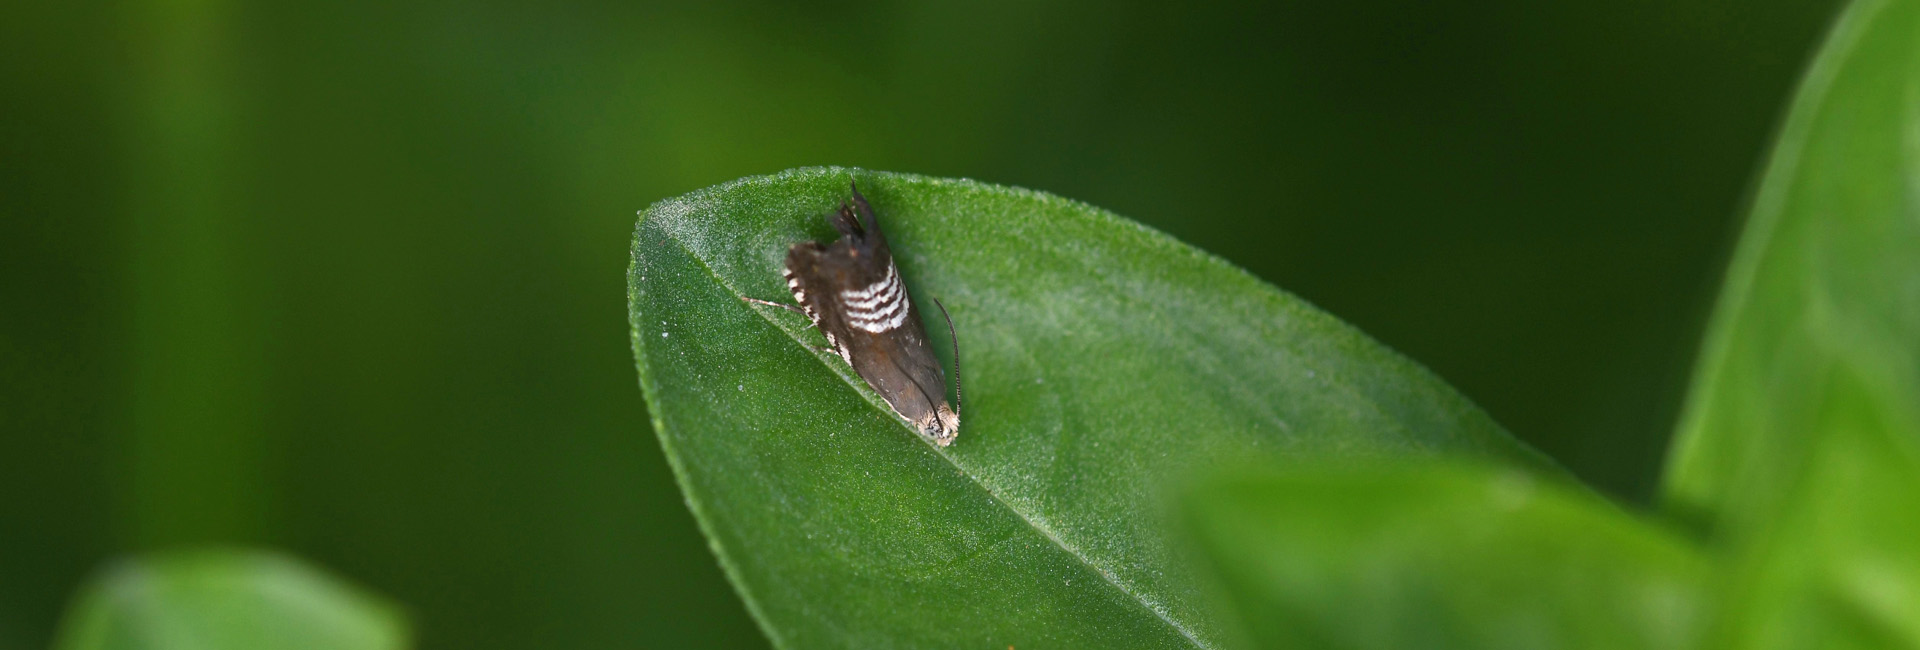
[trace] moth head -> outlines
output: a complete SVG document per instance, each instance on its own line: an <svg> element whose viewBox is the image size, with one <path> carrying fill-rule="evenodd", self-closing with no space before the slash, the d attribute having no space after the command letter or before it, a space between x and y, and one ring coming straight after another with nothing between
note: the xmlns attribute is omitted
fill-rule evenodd
<svg viewBox="0 0 1920 650"><path fill-rule="evenodd" d="M938 446L943 447L950 445L957 436L959 428L959 416L943 401L938 407L935 413L927 415L917 424L920 431Z"/></svg>

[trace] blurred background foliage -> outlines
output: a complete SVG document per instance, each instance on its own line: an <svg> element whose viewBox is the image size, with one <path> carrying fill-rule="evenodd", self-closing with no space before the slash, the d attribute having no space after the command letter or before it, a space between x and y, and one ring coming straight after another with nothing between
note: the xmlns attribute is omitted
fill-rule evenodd
<svg viewBox="0 0 1920 650"><path fill-rule="evenodd" d="M423 647L764 647L695 530L650 432L628 350L622 275L635 212L653 201L738 177L805 165L842 164L1028 186L1091 202L1165 230L1303 296L1437 371L1514 432L1616 497L1648 501L1740 208L1795 79L1838 5L1833 0L1610 2L995 2L438 2L131 0L115 3L14 3L0 30L0 650L46 647L61 610L90 571L125 552L211 543L282 547L403 604Z"/></svg>

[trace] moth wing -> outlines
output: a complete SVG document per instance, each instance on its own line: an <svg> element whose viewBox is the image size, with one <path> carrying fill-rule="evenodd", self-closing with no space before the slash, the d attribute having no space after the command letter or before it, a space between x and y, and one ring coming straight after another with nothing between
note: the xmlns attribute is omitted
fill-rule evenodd
<svg viewBox="0 0 1920 650"><path fill-rule="evenodd" d="M845 360L852 362L847 346L847 326L839 300L840 291L845 282L845 273L839 271L845 264L831 261L833 257L827 248L816 242L809 241L795 244L789 249L784 272L790 290L802 309L828 340L830 346Z"/></svg>
<svg viewBox="0 0 1920 650"><path fill-rule="evenodd" d="M858 220L852 207L843 202L840 207L839 211L829 215L829 221L836 230L844 236L857 238L864 236L864 230Z"/></svg>
<svg viewBox="0 0 1920 650"><path fill-rule="evenodd" d="M842 279L833 296L836 333L850 352L848 363L899 415L924 430L935 418L939 407L945 403L946 387L943 372L931 349L919 315L891 259L884 255L874 255L871 248L863 258L837 245L824 254L821 265L831 277ZM846 300L849 291L870 296L863 305Z"/></svg>

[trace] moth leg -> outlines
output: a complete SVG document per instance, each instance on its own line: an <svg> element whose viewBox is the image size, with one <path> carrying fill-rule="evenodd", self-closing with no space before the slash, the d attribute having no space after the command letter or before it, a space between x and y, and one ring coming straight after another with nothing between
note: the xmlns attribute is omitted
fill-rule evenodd
<svg viewBox="0 0 1920 650"><path fill-rule="evenodd" d="M781 308L809 317L809 327L813 326L811 317L807 315L805 311L799 307L792 305L743 296L742 300L747 302Z"/></svg>

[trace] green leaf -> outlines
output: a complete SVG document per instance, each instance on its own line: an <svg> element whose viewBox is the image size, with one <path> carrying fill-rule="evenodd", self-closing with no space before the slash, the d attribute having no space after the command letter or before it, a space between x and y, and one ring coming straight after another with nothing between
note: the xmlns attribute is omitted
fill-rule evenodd
<svg viewBox="0 0 1920 650"><path fill-rule="evenodd" d="M393 605L288 557L265 553L230 551L194 551L162 555L116 564L85 589L69 613L56 648L68 650L394 650L409 646L407 625Z"/></svg>
<svg viewBox="0 0 1920 650"><path fill-rule="evenodd" d="M628 294L635 355L656 429L691 506L727 572L767 634L781 647L1214 647L1222 636L1192 573L1173 561L1160 512L1164 479L1200 469L1313 453L1359 456L1473 454L1555 471L1425 370L1315 309L1204 253L1108 212L1042 193L964 181L817 167L745 179L660 203L643 214L635 236ZM947 450L922 442L840 359L808 350L825 342L798 314L744 303L741 296L788 301L780 267L789 244L833 238L824 216L848 197L852 179L872 201L917 301L944 300L963 346L965 401L961 434ZM944 340L943 321L928 326Z"/></svg>
<svg viewBox="0 0 1920 650"><path fill-rule="evenodd" d="M1717 542L1730 550L1739 575L1724 647L1827 647L1840 643L1920 645L1920 467L1920 1L1866 0L1853 4L1837 23L1799 90L1767 170L1713 320L1676 442L1665 489L1670 509L1700 519Z"/></svg>
<svg viewBox="0 0 1920 650"><path fill-rule="evenodd" d="M1833 393L1823 406L1821 439L1811 450L1796 489L1765 533L1735 547L1735 580L1730 581L1731 619L1721 628L1728 637L1714 646L1736 648L1920 647L1920 519L1920 462L1916 462L1913 439L1889 435L1900 428L1890 421L1866 378L1843 368L1820 389Z"/></svg>
<svg viewBox="0 0 1920 650"><path fill-rule="evenodd" d="M1281 473L1230 478L1198 489L1186 500L1195 542L1212 558L1221 581L1260 646L1342 649L1455 648L1695 648L1714 619L1709 562L1683 538L1630 516L1587 491L1535 479L1523 473L1462 462L1424 462L1307 468Z"/></svg>

